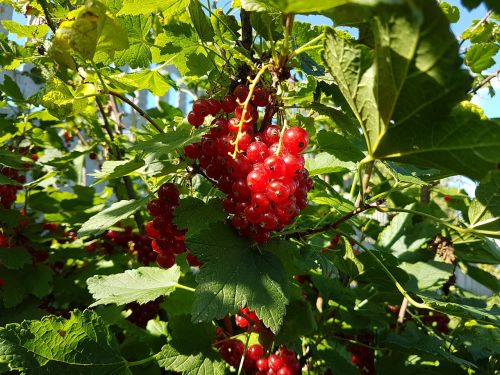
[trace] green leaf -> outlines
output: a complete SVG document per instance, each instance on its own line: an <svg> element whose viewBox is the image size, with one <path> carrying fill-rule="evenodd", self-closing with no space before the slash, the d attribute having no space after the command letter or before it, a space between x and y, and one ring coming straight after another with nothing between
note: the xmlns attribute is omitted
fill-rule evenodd
<svg viewBox="0 0 500 375"><path fill-rule="evenodd" d="M383 1L371 0L326 0L321 2L304 0L241 0L241 5L245 10L259 12L274 12L279 11L285 13L297 13L304 14L320 12L322 11L331 9L349 3L363 3L372 5ZM384 2L392 2L387 0ZM391 1L397 3L398 1Z"/></svg>
<svg viewBox="0 0 500 375"><path fill-rule="evenodd" d="M478 43L472 45L467 51L465 58L465 62L474 73L480 73L485 70L489 68L495 64L494 58L500 49L499 45L492 43Z"/></svg>
<svg viewBox="0 0 500 375"><path fill-rule="evenodd" d="M425 124L431 127L437 118L444 118L453 105L465 95L471 81L465 70L461 69L461 62L458 56L458 43L449 29L449 23L437 3L430 1L421 1L419 6L412 8L405 6L381 6L374 8L371 20L375 45L374 51L363 45L352 42L338 36L332 31L327 32L324 57L327 65L363 129L370 155L380 157L379 144L384 141L388 144L399 144L395 147L412 147L413 143L408 139L401 140L394 137L387 137L388 130L397 130L402 133ZM442 139L434 137L434 142Z"/></svg>
<svg viewBox="0 0 500 375"><path fill-rule="evenodd" d="M164 96L171 87L172 87L170 83L159 71L155 70L144 69L133 73L122 73L110 76L109 78L119 83L130 87L129 91L134 91L144 89L151 91L155 96Z"/></svg>
<svg viewBox="0 0 500 375"><path fill-rule="evenodd" d="M186 199L182 199L178 208L176 208L174 222L180 229L188 229L187 235L190 237L197 234L201 231L208 228L213 223L225 221L226 215L219 199L211 199L206 203L197 198L191 197L187 197Z"/></svg>
<svg viewBox="0 0 500 375"><path fill-rule="evenodd" d="M461 317L467 319L475 319L479 321L488 322L500 327L500 315L496 306L493 309L489 310L483 308L471 306L464 303L459 303L440 301L432 297L421 294L417 294L424 302L428 306L437 311L450 315Z"/></svg>
<svg viewBox="0 0 500 375"><path fill-rule="evenodd" d="M167 133L157 134L152 137L148 140L135 143L135 149L142 150L157 155L157 157L171 153L181 148L186 145L199 141L206 130L201 129L193 131L191 126L187 124L179 125L176 130L171 131Z"/></svg>
<svg viewBox="0 0 500 375"><path fill-rule="evenodd" d="M151 46L148 41L148 37L151 31L152 23L152 17L140 16L129 16L118 17L119 23L123 29L127 30L129 42L129 47L125 50L116 52L113 61L117 66L130 65L131 68L146 67L152 62ZM112 61L105 55L98 55L95 60L97 62L105 62L109 63Z"/></svg>
<svg viewBox="0 0 500 375"><path fill-rule="evenodd" d="M145 165L145 162L142 160L122 160L120 161L105 161L102 166L100 171L98 171L92 175L94 177L98 179L93 185L99 184L104 181L119 178L128 175L133 172Z"/></svg>
<svg viewBox="0 0 500 375"><path fill-rule="evenodd" d="M192 22L197 32L200 39L206 42L213 42L215 34L211 24L208 18L204 12L199 1L197 0L189 0L188 11Z"/></svg>
<svg viewBox="0 0 500 375"><path fill-rule="evenodd" d="M340 252L341 251L334 251L333 263L339 270L345 273L352 279L356 278L356 277L364 272L364 266L362 262L358 259L354 253L353 249L348 239L344 237L342 242L343 242L344 249Z"/></svg>
<svg viewBox="0 0 500 375"><path fill-rule="evenodd" d="M191 76L204 76L213 66L211 60L206 56L207 52L200 41L195 29L188 24L183 23L165 25L165 32L158 35L155 41L155 45L152 49L153 57L153 62L162 63L166 61L174 64L178 69L182 75Z"/></svg>
<svg viewBox="0 0 500 375"><path fill-rule="evenodd" d="M311 158L307 158L305 166L309 172L311 176L347 171L352 171L356 169L356 164L351 161L344 161L337 158L336 156L326 152L322 152L315 155Z"/></svg>
<svg viewBox="0 0 500 375"><path fill-rule="evenodd" d="M475 321L469 321L458 330L457 335L460 339L457 342L457 346L464 348L467 352L471 353L473 359L476 360L497 355L500 351L500 330L489 325L485 326L477 324Z"/></svg>
<svg viewBox="0 0 500 375"><path fill-rule="evenodd" d="M429 289L434 288L432 289L440 288L450 277L453 273L453 265L437 261L427 261L429 262L405 263L400 264L400 268L406 271L409 275L414 276L407 283L405 287L410 291L415 291Z"/></svg>
<svg viewBox="0 0 500 375"><path fill-rule="evenodd" d="M462 261L470 262L474 263L493 264L500 264L500 247L494 241L489 239L484 240L479 242L461 243L455 244L455 250L458 258Z"/></svg>
<svg viewBox="0 0 500 375"><path fill-rule="evenodd" d="M288 344L296 340L302 336L310 336L317 329L317 325L310 304L309 304L302 300L294 300L289 304L285 318L286 323L281 329L276 337L276 342L280 344Z"/></svg>
<svg viewBox="0 0 500 375"><path fill-rule="evenodd" d="M26 249L21 247L5 248L0 247L0 264L1 264L8 269L19 269L28 264L32 263L32 257Z"/></svg>
<svg viewBox="0 0 500 375"><path fill-rule="evenodd" d="M19 181L13 180L2 174L0 174L0 185L7 185L21 186L23 185L18 182Z"/></svg>
<svg viewBox="0 0 500 375"><path fill-rule="evenodd" d="M50 27L46 24L36 25L22 25L14 21L10 20L3 20L2 23L3 27L11 33L16 34L20 38L27 38L38 39L43 37L50 31Z"/></svg>
<svg viewBox="0 0 500 375"><path fill-rule="evenodd" d="M321 150L329 153L333 155L339 159L345 162L357 162L363 159L364 155L362 151L352 143L350 142L348 138L334 132L329 132L322 130L317 135L317 141L319 144Z"/></svg>
<svg viewBox="0 0 500 375"><path fill-rule="evenodd" d="M20 324L9 324L0 329L0 364L6 364L9 370L37 374L72 374L79 375L92 374L97 375L118 374L131 374L127 367L126 362L121 356L113 336L99 316L90 311L73 311L69 320L53 316L44 317L41 321L25 321Z"/></svg>
<svg viewBox="0 0 500 375"><path fill-rule="evenodd" d="M380 159L386 159L410 163L425 168L434 168L449 171L449 174L465 175L477 179L484 177L488 171L495 169L498 162L498 150L500 146L500 124L495 122L484 119L477 113L477 107L466 102L456 107L447 119L440 122L424 121L417 126L405 127L396 127L390 128L382 140L373 156ZM432 137L427 136L432 133Z"/></svg>
<svg viewBox="0 0 500 375"><path fill-rule="evenodd" d="M464 365L475 368L475 365L459 357L448 352L443 346L444 342L440 341L436 336L431 336L426 334L416 326L413 322L405 323L404 330L400 335L393 332L389 333L386 340L387 344L397 346L406 349L434 356L445 358L447 360L457 364Z"/></svg>
<svg viewBox="0 0 500 375"><path fill-rule="evenodd" d="M455 23L459 21L460 17L460 12L458 7L457 6L453 6L448 3L443 1L439 4L441 8L446 15L450 23Z"/></svg>
<svg viewBox="0 0 500 375"><path fill-rule="evenodd" d="M23 101L25 100L23 95L18 85L10 76L6 75L4 75L3 82L0 86L0 91L4 92L7 96L9 96L14 100L19 101Z"/></svg>
<svg viewBox="0 0 500 375"><path fill-rule="evenodd" d="M79 237L95 236L103 232L119 221L129 217L147 203L148 197L137 200L124 200L114 203L109 207L88 219L82 226L78 232Z"/></svg>
<svg viewBox="0 0 500 375"><path fill-rule="evenodd" d="M238 236L231 228L223 224L212 224L209 230L202 231L199 235L187 240L190 251L204 263L197 277L196 297L192 312L192 321L208 321L212 319L222 319L227 313L231 314L237 312L239 308L247 306L256 312L258 316L273 332L277 332L282 325L285 312L285 307L288 302L288 286L281 263L275 256L267 252L260 253L258 249L250 246L250 242Z"/></svg>
<svg viewBox="0 0 500 375"><path fill-rule="evenodd" d="M475 192L475 198L469 207L468 216L472 228L489 231L488 236L498 238L500 238L500 171L492 171L488 177L480 183Z"/></svg>
<svg viewBox="0 0 500 375"><path fill-rule="evenodd" d="M165 11L169 17L174 17L183 14L186 10L188 4L188 0L124 0L123 6L117 14L118 16L127 15L147 15L156 12L161 12Z"/></svg>
<svg viewBox="0 0 500 375"><path fill-rule="evenodd" d="M154 267L142 267L132 270L128 270L123 273L105 276L99 275L93 277L87 280L88 289L96 300L91 307L101 304L106 304L113 303L119 305L127 304L134 301L143 304L147 302L152 301L161 296L169 294L175 290L180 274L179 266L175 266L167 270Z"/></svg>
<svg viewBox="0 0 500 375"><path fill-rule="evenodd" d="M214 326L210 323L192 323L188 315L173 316L169 321L169 329L172 338L170 342L162 348L161 352L156 355L159 365L167 370L171 370L190 375L209 374L213 375L224 374L224 370L225 366L219 354L213 349L212 344L214 340Z"/></svg>

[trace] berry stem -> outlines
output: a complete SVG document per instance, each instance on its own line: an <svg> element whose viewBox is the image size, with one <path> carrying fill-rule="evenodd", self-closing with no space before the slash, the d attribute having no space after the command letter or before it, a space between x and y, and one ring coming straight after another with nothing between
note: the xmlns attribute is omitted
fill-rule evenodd
<svg viewBox="0 0 500 375"><path fill-rule="evenodd" d="M241 358L238 370L237 375L240 375L242 371L245 358L248 347L249 342L250 338L250 334L247 334L247 338L245 344L244 350Z"/></svg>
<svg viewBox="0 0 500 375"><path fill-rule="evenodd" d="M235 148L231 158L236 159L239 151L238 143L243 134L243 130L242 132L244 122L246 119L247 109L252 97L254 91L261 77L265 72L265 71L271 67L271 64L266 64L260 69L253 80L249 86L249 92L245 101L243 104L243 108L240 121L238 125L238 132L234 144Z"/></svg>
<svg viewBox="0 0 500 375"><path fill-rule="evenodd" d="M287 118L286 120L286 115L283 115L283 125L281 130L279 142L278 147L276 151L276 155L280 155L282 151L283 147L283 138L284 134L288 127Z"/></svg>

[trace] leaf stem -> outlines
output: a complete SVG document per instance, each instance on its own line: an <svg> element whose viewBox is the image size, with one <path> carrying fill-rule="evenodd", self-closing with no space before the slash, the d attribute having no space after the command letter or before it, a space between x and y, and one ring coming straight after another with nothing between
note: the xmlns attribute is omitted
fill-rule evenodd
<svg viewBox="0 0 500 375"><path fill-rule="evenodd" d="M324 38L324 34L320 34L294 51L289 55L289 59L291 59L304 52L308 50L315 49L320 48L318 47L323 47L323 44L320 44L316 45L314 44Z"/></svg>
<svg viewBox="0 0 500 375"><path fill-rule="evenodd" d="M130 367L142 365L150 362L156 359L156 355L158 354L155 354L155 355L145 358L141 360L129 362L126 362L127 367Z"/></svg>
<svg viewBox="0 0 500 375"><path fill-rule="evenodd" d="M182 284L176 283L175 287L177 288L186 290L191 292L195 292L195 289L184 285Z"/></svg>

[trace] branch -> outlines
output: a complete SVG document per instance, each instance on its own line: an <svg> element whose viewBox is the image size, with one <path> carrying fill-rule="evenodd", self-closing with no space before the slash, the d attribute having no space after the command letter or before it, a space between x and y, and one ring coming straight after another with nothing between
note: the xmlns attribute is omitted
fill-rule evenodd
<svg viewBox="0 0 500 375"><path fill-rule="evenodd" d="M468 93L471 94L476 94L479 89L480 89L486 85L493 79L500 76L500 69L497 70L497 71L488 76L475 87Z"/></svg>
<svg viewBox="0 0 500 375"><path fill-rule="evenodd" d="M55 34L57 27L50 15L46 0L40 0L39 3L42 8L47 24L53 32Z"/></svg>
<svg viewBox="0 0 500 375"><path fill-rule="evenodd" d="M249 51L251 51L253 37L252 36L252 29L250 17L251 16L251 12L241 9L241 26L242 24L241 33L242 31L241 39L241 43L243 47Z"/></svg>
<svg viewBox="0 0 500 375"><path fill-rule="evenodd" d="M122 156L119 148L113 144L114 140L114 136L109 122L107 118L105 110L99 97L96 97L96 102L102 117L104 125L106 132L111 140L110 147L114 155L116 160L122 160ZM137 199L137 196L133 188L132 182L129 176L124 176L123 179L128 198L131 199ZM144 222L142 216L138 210L134 214L134 218L139 229L143 228L142 227Z"/></svg>
<svg viewBox="0 0 500 375"><path fill-rule="evenodd" d="M361 188L355 203L355 207L359 207L364 200L364 196L369 186L369 182L373 171L374 165L374 161L370 161L367 165L366 168L365 173L363 176L362 182L360 186L361 186Z"/></svg>
<svg viewBox="0 0 500 375"><path fill-rule="evenodd" d="M153 126L158 132L163 133L163 131L161 127L141 108L134 103L123 95L117 92L110 90L109 93L111 95L118 98L129 105L130 106Z"/></svg>
<svg viewBox="0 0 500 375"><path fill-rule="evenodd" d="M356 208L352 211L343 216L334 222L320 227L308 229L291 233L284 236L286 238L296 238L304 236L308 236L313 234L320 233L330 230L336 229L338 226L363 212L373 208L377 209L378 205L364 205L366 206Z"/></svg>

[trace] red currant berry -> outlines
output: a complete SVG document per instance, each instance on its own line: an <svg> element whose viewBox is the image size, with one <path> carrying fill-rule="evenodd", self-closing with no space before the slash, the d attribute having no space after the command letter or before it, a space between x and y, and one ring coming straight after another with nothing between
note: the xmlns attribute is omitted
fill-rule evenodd
<svg viewBox="0 0 500 375"><path fill-rule="evenodd" d="M291 154L286 154L283 156L283 160L286 166L286 176L293 178L293 177L301 175L300 174L300 173L304 166L304 159L301 155Z"/></svg>
<svg viewBox="0 0 500 375"><path fill-rule="evenodd" d="M257 141L258 142L254 142L249 145L246 152L248 160L253 163L259 163L263 161L268 157L269 153L268 147L265 143Z"/></svg>
<svg viewBox="0 0 500 375"><path fill-rule="evenodd" d="M234 89L233 94L237 101L241 102L239 103L242 104L246 100L249 93L249 89L246 85L240 84Z"/></svg>
<svg viewBox="0 0 500 375"><path fill-rule="evenodd" d="M199 158L201 155L201 144L197 143L193 143L195 144L189 144L185 146L184 147L184 151L187 157L188 157L195 160Z"/></svg>
<svg viewBox="0 0 500 375"><path fill-rule="evenodd" d="M234 97L230 95L226 95L228 96L225 96L221 104L223 111L227 113L233 113L237 105L236 101Z"/></svg>
<svg viewBox="0 0 500 375"><path fill-rule="evenodd" d="M283 362L279 356L275 354L271 354L268 358L268 360L269 368L275 371L277 371L283 366Z"/></svg>
<svg viewBox="0 0 500 375"><path fill-rule="evenodd" d="M159 267L164 268L171 268L175 263L175 257L174 253L170 252L165 252L167 253L160 253L157 257L156 261Z"/></svg>
<svg viewBox="0 0 500 375"><path fill-rule="evenodd" d="M191 267L199 267L202 265L198 258L190 253L186 255L186 259L188 263Z"/></svg>
<svg viewBox="0 0 500 375"><path fill-rule="evenodd" d="M177 206L179 203L179 190L177 186L175 184L171 183L164 183L160 188L158 192L158 195L160 199L172 206Z"/></svg>
<svg viewBox="0 0 500 375"><path fill-rule="evenodd" d="M188 113L188 117L187 117L189 124L196 127L201 126L204 122L204 117L198 115L194 112L192 111Z"/></svg>
<svg viewBox="0 0 500 375"><path fill-rule="evenodd" d="M259 231L254 233L252 233L252 237L256 243L261 244L268 242L271 238L271 235L269 231L261 231L263 230Z"/></svg>
<svg viewBox="0 0 500 375"><path fill-rule="evenodd" d="M197 115L201 117L205 117L210 114L210 102L204 99L197 99L193 104L193 112Z"/></svg>
<svg viewBox="0 0 500 375"><path fill-rule="evenodd" d="M252 196L252 198L251 202L254 209L257 213L264 213L268 211L270 207L270 202L268 198L265 193L257 193Z"/></svg>
<svg viewBox="0 0 500 375"><path fill-rule="evenodd" d="M153 216L160 216L164 211L164 207L160 200L158 199L154 199L150 201L147 206L149 213Z"/></svg>
<svg viewBox="0 0 500 375"><path fill-rule="evenodd" d="M279 142L280 134L280 130L278 126L274 125L269 125L271 126L267 126L263 133L263 138L265 143L269 146L275 143Z"/></svg>
<svg viewBox="0 0 500 375"><path fill-rule="evenodd" d="M266 371L269 369L268 360L267 358L261 358L257 360L256 365L256 366L259 371Z"/></svg>
<svg viewBox="0 0 500 375"><path fill-rule="evenodd" d="M260 169L255 169L250 172L247 176L247 184L250 190L254 192L262 192L266 190L268 186L270 176L268 171L263 168L258 168Z"/></svg>
<svg viewBox="0 0 500 375"><path fill-rule="evenodd" d="M292 375L292 370L288 367L282 367L278 370L277 375Z"/></svg>
<svg viewBox="0 0 500 375"><path fill-rule="evenodd" d="M291 127L284 132L283 139L283 144L286 149L290 152L296 154L302 152L307 146L309 142L309 137L307 132L305 129L298 127Z"/></svg>
<svg viewBox="0 0 500 375"><path fill-rule="evenodd" d="M151 238L156 239L160 238L161 234L159 230L154 226L154 222L152 221L150 221L146 223L145 228L146 234Z"/></svg>
<svg viewBox="0 0 500 375"><path fill-rule="evenodd" d="M258 344L255 344L248 347L246 356L247 355L252 361L256 361L258 360L263 356L264 352L264 348L262 345Z"/></svg>
<svg viewBox="0 0 500 375"><path fill-rule="evenodd" d="M264 161L265 166L266 165L270 172L271 178L279 178L285 176L286 170L286 165L281 156L273 155L268 156Z"/></svg>
<svg viewBox="0 0 500 375"><path fill-rule="evenodd" d="M269 103L269 93L264 87L260 86L255 88L253 93L252 100L256 106L263 107L267 106Z"/></svg>
<svg viewBox="0 0 500 375"><path fill-rule="evenodd" d="M220 112L222 108L221 102L217 100L213 99L209 99L207 102L209 111L209 115L210 114L214 116Z"/></svg>

